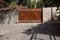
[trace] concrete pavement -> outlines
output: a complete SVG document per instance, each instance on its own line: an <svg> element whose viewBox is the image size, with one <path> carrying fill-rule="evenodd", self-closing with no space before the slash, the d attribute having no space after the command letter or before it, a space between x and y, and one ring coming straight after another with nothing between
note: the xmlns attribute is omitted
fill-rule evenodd
<svg viewBox="0 0 60 40"><path fill-rule="evenodd" d="M4 35L3 37L0 37L1 40L30 40L31 35L27 35L23 33L26 30L32 27L31 26L37 26L39 23L35 23L33 24L33 23L26 23L24 24L24 23L21 23L21 24L4 24L4 25L0 25L0 35ZM37 37L36 40L50 40L49 35L45 35L45 34L37 34ZM60 37L56 37L56 40L60 40ZM53 37L52 38L53 38ZM34 40L34 39L33 39ZM54 40L54 39L53 40Z"/></svg>

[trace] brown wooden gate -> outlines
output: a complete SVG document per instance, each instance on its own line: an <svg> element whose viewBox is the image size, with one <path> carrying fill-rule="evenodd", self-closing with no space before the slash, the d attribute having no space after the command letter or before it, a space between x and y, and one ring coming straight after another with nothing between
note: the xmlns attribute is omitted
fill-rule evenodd
<svg viewBox="0 0 60 40"><path fill-rule="evenodd" d="M42 10L40 9L33 9L29 8L31 9L27 8L21 8L17 11L19 11L18 16L18 22L21 23L37 23L42 22Z"/></svg>

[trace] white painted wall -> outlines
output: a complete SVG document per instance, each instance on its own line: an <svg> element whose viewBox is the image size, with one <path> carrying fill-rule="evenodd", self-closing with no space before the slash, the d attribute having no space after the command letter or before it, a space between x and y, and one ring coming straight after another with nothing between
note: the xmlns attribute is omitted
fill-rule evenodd
<svg viewBox="0 0 60 40"><path fill-rule="evenodd" d="M49 8L43 8L43 22L47 22L47 21L51 20L51 7L47 7ZM56 11L56 7L53 7L52 14L53 12L52 16L53 14L53 18Z"/></svg>
<svg viewBox="0 0 60 40"><path fill-rule="evenodd" d="M55 13L56 13L56 9L58 8L54 7L53 6L52 14L53 12L52 16L53 15L52 17L54 17Z"/></svg>
<svg viewBox="0 0 60 40"><path fill-rule="evenodd" d="M51 8L43 8L43 22L46 22L50 20L51 18Z"/></svg>

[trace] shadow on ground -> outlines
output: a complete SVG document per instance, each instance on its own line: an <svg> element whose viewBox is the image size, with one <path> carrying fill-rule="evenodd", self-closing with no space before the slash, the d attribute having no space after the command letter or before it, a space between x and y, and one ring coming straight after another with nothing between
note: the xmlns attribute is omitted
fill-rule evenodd
<svg viewBox="0 0 60 40"><path fill-rule="evenodd" d="M10 9L8 10L0 10L0 24L4 24L5 23L7 18L8 18L8 23L9 25L12 17L12 14L14 16L18 14L14 12L16 12L16 9Z"/></svg>
<svg viewBox="0 0 60 40"><path fill-rule="evenodd" d="M26 31L22 33L24 33L28 35L32 34L31 35L30 40L34 40L32 39L36 40L37 38L37 34L42 34L49 35L50 40L52 40L52 37L50 36L53 36L53 39L56 40L55 36L56 38L56 36L60 37L60 23L59 23L52 21L48 21L48 22L40 24L39 24L36 26L35 27L31 26L32 28L24 30ZM41 39L38 40L45 40L43 39L39 38Z"/></svg>

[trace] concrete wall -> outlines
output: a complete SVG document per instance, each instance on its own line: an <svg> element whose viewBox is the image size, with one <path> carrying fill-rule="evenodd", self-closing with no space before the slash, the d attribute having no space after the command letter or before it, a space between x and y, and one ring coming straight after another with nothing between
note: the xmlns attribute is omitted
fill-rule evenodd
<svg viewBox="0 0 60 40"><path fill-rule="evenodd" d="M51 18L51 8L43 8L43 22L46 22L50 20Z"/></svg>
<svg viewBox="0 0 60 40"><path fill-rule="evenodd" d="M49 8L43 8L43 22L47 22L47 21L51 20L51 11L51 7L47 7ZM56 7L53 7L52 10L53 8L52 13L53 18L56 11Z"/></svg>
<svg viewBox="0 0 60 40"><path fill-rule="evenodd" d="M53 18L56 12L56 9L58 8L54 7L53 6L52 14L53 12L52 16Z"/></svg>

